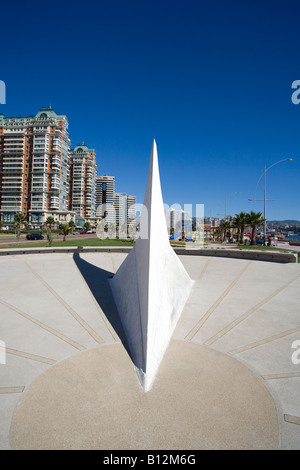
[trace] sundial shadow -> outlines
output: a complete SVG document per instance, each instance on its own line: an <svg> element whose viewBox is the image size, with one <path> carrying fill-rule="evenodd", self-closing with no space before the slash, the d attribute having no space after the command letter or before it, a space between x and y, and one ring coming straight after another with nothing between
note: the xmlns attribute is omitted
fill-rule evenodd
<svg viewBox="0 0 300 470"><path fill-rule="evenodd" d="M74 253L73 259L77 267L81 273L91 292L109 322L129 355L132 359L127 340L120 318L113 296L109 282L109 279L113 277L114 273L98 267L81 258L79 253Z"/></svg>

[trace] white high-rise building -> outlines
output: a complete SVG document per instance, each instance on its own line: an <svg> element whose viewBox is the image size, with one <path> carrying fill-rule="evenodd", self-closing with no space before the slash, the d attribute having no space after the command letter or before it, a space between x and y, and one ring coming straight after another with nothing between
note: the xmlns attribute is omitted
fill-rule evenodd
<svg viewBox="0 0 300 470"><path fill-rule="evenodd" d="M114 195L115 193L115 176L101 175L96 177L96 217L106 218L107 222L111 222L115 223Z"/></svg>
<svg viewBox="0 0 300 470"><path fill-rule="evenodd" d="M127 223L130 224L136 217L136 198L135 196L127 195L127 206L126 210L127 214Z"/></svg>
<svg viewBox="0 0 300 470"><path fill-rule="evenodd" d="M96 175L97 171L96 158L96 153L94 149L89 149L86 145L82 144L83 145L78 145L71 151L70 155L71 159L70 164L70 209L76 213L76 215L85 218L95 217L96 213Z"/></svg>
<svg viewBox="0 0 300 470"><path fill-rule="evenodd" d="M127 221L127 195L124 193L115 193L114 200L115 214L116 218L116 222L115 223L119 226L126 226L128 222Z"/></svg>

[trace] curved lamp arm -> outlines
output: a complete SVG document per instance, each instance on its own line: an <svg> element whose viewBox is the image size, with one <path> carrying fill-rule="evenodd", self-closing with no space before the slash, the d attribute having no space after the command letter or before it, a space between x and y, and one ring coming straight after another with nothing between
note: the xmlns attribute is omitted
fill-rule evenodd
<svg viewBox="0 0 300 470"><path fill-rule="evenodd" d="M274 163L271 165L266 169L265 170L262 174L257 182L254 193L254 198L253 198L255 201L255 198L257 187L261 179L268 170L275 165L285 161L292 161L292 159L290 158L286 158L284 159L283 159Z"/></svg>

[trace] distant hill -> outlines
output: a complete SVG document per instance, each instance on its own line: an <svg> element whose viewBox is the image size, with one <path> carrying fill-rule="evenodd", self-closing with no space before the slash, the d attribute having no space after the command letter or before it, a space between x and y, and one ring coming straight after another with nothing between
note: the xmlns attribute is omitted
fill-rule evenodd
<svg viewBox="0 0 300 470"><path fill-rule="evenodd" d="M286 220L268 220L268 223L276 224L280 224L295 225L300 225L300 221L298 220L288 219Z"/></svg>

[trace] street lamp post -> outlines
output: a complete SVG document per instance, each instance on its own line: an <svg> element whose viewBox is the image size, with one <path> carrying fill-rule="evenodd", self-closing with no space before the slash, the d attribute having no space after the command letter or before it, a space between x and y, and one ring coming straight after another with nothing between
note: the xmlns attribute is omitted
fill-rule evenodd
<svg viewBox="0 0 300 470"><path fill-rule="evenodd" d="M249 198L248 200L251 201L260 201L262 200L255 199L256 191L258 185L263 175L264 177L264 200L263 198L264 204L264 245L266 245L266 200L267 202L266 193L266 174L269 169L274 166L282 162L288 161L292 161L292 158L287 158L283 159L274 163L267 168L266 169L266 165L264 165L264 171L257 182L254 193L254 198L252 199Z"/></svg>

